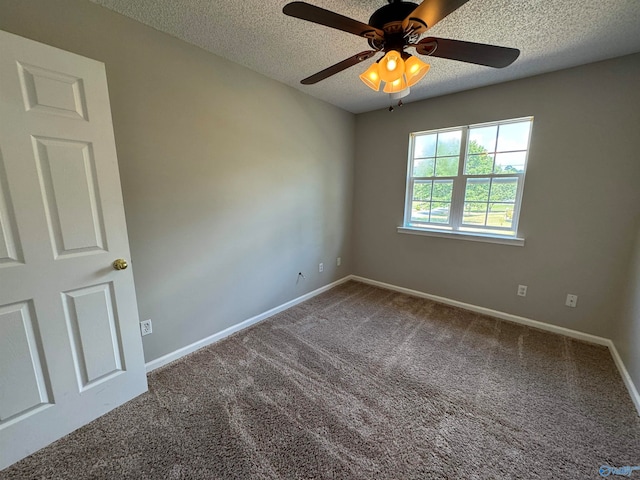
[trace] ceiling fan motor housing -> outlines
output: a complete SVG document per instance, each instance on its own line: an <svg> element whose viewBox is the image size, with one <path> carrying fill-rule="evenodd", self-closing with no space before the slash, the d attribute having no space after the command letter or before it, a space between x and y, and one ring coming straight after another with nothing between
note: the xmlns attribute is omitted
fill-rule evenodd
<svg viewBox="0 0 640 480"><path fill-rule="evenodd" d="M402 26L402 21L412 13L416 9L418 5L412 2L396 1L392 2L376 10L369 19L368 24L385 32L385 36L384 41L369 38L368 42L371 47L378 50L384 49L385 51L394 50L402 51L407 43Z"/></svg>
<svg viewBox="0 0 640 480"><path fill-rule="evenodd" d="M411 2L397 1L380 8L373 13L369 20L368 24L377 28L383 29L384 25L391 22L401 22L415 10L419 5Z"/></svg>

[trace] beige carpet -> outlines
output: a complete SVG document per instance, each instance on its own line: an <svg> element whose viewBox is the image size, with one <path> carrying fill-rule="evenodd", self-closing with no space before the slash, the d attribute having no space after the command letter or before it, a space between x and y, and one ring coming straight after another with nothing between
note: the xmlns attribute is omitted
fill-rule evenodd
<svg viewBox="0 0 640 480"><path fill-rule="evenodd" d="M232 479L597 479L600 465L640 465L640 421L607 349L355 282L349 282L149 375L149 392L0 473L2 479Z"/></svg>

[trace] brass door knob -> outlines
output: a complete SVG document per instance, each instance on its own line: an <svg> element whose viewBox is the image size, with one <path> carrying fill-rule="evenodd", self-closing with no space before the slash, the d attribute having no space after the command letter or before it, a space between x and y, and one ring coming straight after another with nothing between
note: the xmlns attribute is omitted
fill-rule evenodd
<svg viewBox="0 0 640 480"><path fill-rule="evenodd" d="M123 270L127 268L128 267L128 263L123 259L118 259L114 261L112 265L115 270Z"/></svg>

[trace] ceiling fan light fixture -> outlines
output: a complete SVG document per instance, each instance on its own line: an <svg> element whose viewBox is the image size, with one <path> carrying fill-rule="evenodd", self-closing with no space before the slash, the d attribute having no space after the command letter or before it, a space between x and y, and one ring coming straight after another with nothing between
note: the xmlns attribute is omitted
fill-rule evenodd
<svg viewBox="0 0 640 480"><path fill-rule="evenodd" d="M407 80L407 84L409 87L414 85L423 78L430 69L430 65L425 63L415 56L412 56L405 61L405 75Z"/></svg>
<svg viewBox="0 0 640 480"><path fill-rule="evenodd" d="M379 70L379 63L374 62L368 69L359 76L363 83L373 90L378 91L380 87L381 81Z"/></svg>
<svg viewBox="0 0 640 480"><path fill-rule="evenodd" d="M390 50L380 61L379 73L381 80L388 82L393 82L403 77L405 69L405 63L400 53L394 50Z"/></svg>

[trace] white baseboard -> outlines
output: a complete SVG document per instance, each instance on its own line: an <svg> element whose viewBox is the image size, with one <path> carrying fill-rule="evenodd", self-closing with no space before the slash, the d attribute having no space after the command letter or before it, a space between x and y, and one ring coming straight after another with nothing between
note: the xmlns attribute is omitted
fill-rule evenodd
<svg viewBox="0 0 640 480"><path fill-rule="evenodd" d="M350 279L364 283L422 298L480 313L515 323L533 327L572 338L608 347L625 385L640 417L640 396L617 350L613 341L609 339L562 327L491 309L474 305L459 301L385 283L359 276L351 275Z"/></svg>
<svg viewBox="0 0 640 480"><path fill-rule="evenodd" d="M632 400L640 416L640 395L622 360L617 350L613 341L609 340L610 344L608 346L615 363L628 390Z"/></svg>
<svg viewBox="0 0 640 480"><path fill-rule="evenodd" d="M156 359L150 361L145 364L146 372L148 373L167 364L195 351L218 341L232 334L248 327L307 300L351 279L350 275L338 280L292 300L274 308L248 319L210 336L179 349Z"/></svg>
<svg viewBox="0 0 640 480"><path fill-rule="evenodd" d="M381 282L357 276L351 276L353 280L410 295L431 300L478 313L529 326L596 344L608 346L611 341L605 338L554 325L499 311L463 302L418 291Z"/></svg>

